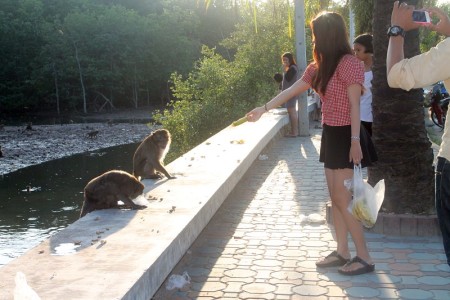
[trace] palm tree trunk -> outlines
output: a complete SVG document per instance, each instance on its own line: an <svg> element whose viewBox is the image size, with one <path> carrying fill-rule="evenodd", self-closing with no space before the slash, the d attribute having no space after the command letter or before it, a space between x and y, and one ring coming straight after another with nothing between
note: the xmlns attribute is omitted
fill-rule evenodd
<svg viewBox="0 0 450 300"><path fill-rule="evenodd" d="M379 160L377 164L369 169L369 182L373 184L384 178L386 182L386 191L383 207L387 212L400 213L427 214L433 213L434 207L434 187L433 154L424 124L423 93L422 89L417 89L407 92L400 89L393 89L388 86L386 76L386 56L388 41L386 33L387 29L390 25L390 18L394 0L387 1L374 1L374 17L373 30L374 36L373 95L373 112L374 116L373 131L373 139L378 151ZM410 57L419 53L419 35L417 30L407 33L405 40L405 57ZM415 4L419 1L409 0L408 4Z"/></svg>

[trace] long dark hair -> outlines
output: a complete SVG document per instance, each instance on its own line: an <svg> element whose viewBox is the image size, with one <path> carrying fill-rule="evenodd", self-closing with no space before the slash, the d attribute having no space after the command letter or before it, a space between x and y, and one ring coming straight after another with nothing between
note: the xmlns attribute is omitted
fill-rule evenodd
<svg viewBox="0 0 450 300"><path fill-rule="evenodd" d="M314 44L313 51L313 56L317 69L312 81L312 87L323 94L325 93L328 83L334 73L341 58L347 54L352 54L352 50L347 36L347 32L344 20L340 14L332 12L325 12L320 13L311 21L310 25L313 35L313 40Z"/></svg>
<svg viewBox="0 0 450 300"><path fill-rule="evenodd" d="M286 52L281 56L282 60L283 58L287 58L289 61L289 67L285 67L285 71L287 71L292 65L296 65L296 62L292 54L293 53L287 52Z"/></svg>
<svg viewBox="0 0 450 300"><path fill-rule="evenodd" d="M282 59L285 58L287 58L289 61L289 66L294 65L296 65L296 62L292 54L293 53L287 52L286 52L282 55Z"/></svg>

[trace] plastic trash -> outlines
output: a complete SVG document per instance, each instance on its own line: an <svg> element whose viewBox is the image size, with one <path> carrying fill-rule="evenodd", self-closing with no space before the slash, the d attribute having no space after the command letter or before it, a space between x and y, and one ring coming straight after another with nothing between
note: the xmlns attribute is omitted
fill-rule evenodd
<svg viewBox="0 0 450 300"><path fill-rule="evenodd" d="M60 256L67 255L75 254L77 253L76 248L80 247L80 245L76 245L75 243L62 243L60 244L54 248L54 253L53 251L52 255L62 255Z"/></svg>
<svg viewBox="0 0 450 300"><path fill-rule="evenodd" d="M174 274L170 276L166 285L166 289L168 290L172 290L176 288L180 289L184 287L186 284L190 284L190 277L186 271L181 275Z"/></svg>
<svg viewBox="0 0 450 300"><path fill-rule="evenodd" d="M142 194L140 195L134 199L131 200L137 205L148 206L149 204L148 200L147 199L144 195L145 194Z"/></svg>
<svg viewBox="0 0 450 300"><path fill-rule="evenodd" d="M14 300L39 300L41 299L37 294L27 283L25 275L21 272L17 272L15 279L15 283L16 285L14 291Z"/></svg>
<svg viewBox="0 0 450 300"><path fill-rule="evenodd" d="M325 223L325 218L321 215L316 213L312 213L306 217L306 221L309 223L316 224L320 224Z"/></svg>

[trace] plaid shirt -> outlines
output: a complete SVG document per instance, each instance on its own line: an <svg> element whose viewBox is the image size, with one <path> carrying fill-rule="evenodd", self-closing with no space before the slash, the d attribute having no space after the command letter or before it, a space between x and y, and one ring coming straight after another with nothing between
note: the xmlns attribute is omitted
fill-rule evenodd
<svg viewBox="0 0 450 300"><path fill-rule="evenodd" d="M342 57L338 65L327 86L325 94L320 93L316 91L320 96L322 100L322 123L331 126L343 126L351 124L350 109L350 103L347 91L348 86L355 84L359 84L363 87L364 79L364 69L363 65L359 59L352 55L349 54ZM315 63L310 63L306 69L301 79L301 80L310 85L312 84L312 77L316 71Z"/></svg>

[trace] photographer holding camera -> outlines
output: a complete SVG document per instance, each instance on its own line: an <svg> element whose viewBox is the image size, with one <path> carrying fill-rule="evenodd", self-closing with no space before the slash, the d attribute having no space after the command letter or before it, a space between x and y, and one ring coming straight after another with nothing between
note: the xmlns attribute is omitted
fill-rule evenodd
<svg viewBox="0 0 450 300"><path fill-rule="evenodd" d="M432 16L436 16L439 20L436 24L425 22L413 22L413 15L414 7L398 1L395 1L391 17L391 26L388 31L389 40L389 44L387 52L387 77L389 86L395 88L401 88L408 91L413 88L419 88L433 84L438 81L444 81L445 88L450 89L450 66L449 62L450 54L450 20L444 11L437 8L430 8L425 10ZM450 265L450 132L449 130L450 124L447 117L444 132L438 155L436 169L435 202L437 215L443 239L444 248L446 255L448 264ZM408 59L404 59L404 52L403 48L405 32L419 27L424 26L447 37L436 46L426 52Z"/></svg>

